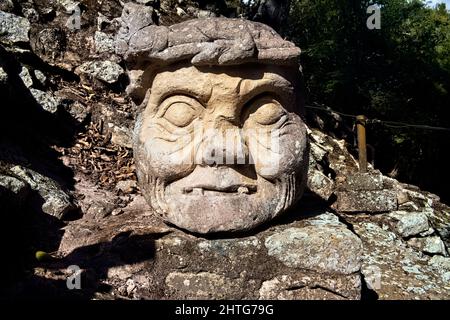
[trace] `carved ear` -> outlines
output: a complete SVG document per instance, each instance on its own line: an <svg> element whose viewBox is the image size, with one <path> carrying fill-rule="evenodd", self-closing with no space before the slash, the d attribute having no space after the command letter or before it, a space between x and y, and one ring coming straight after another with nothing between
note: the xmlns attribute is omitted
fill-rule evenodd
<svg viewBox="0 0 450 320"><path fill-rule="evenodd" d="M134 103L138 106L139 112L144 108L148 99L149 93L155 73L154 68L149 62L147 65L137 69L126 70L129 77L129 84L126 89L126 93L131 97Z"/></svg>

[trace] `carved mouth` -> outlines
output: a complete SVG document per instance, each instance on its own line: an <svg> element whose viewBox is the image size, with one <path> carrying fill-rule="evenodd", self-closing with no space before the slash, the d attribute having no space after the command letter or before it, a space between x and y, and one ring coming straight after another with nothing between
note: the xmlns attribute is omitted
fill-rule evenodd
<svg viewBox="0 0 450 320"><path fill-rule="evenodd" d="M254 194L257 190L257 185L250 185L246 184L244 185L233 185L225 187L221 187L208 185L199 185L191 187L187 187L183 188L182 193L185 194L199 195L212 194L230 194L228 195L237 194Z"/></svg>

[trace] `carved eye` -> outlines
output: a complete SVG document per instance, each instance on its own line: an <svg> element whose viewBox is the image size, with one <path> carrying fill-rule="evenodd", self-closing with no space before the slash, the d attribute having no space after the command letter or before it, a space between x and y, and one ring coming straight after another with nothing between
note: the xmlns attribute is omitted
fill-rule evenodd
<svg viewBox="0 0 450 320"><path fill-rule="evenodd" d="M248 115L247 117L262 125L271 125L279 121L282 116L286 114L286 112L280 104L279 102L269 97L265 97L256 100L251 106L247 113Z"/></svg>
<svg viewBox="0 0 450 320"><path fill-rule="evenodd" d="M195 100L189 97L183 96L176 96L169 98L163 102L165 109L164 113L161 118L163 118L172 124L178 127L185 127L191 123L199 114L199 103Z"/></svg>

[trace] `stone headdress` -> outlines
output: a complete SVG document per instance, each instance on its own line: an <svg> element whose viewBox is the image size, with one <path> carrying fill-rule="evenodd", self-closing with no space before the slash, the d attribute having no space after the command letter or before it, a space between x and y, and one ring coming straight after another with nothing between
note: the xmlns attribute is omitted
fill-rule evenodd
<svg viewBox="0 0 450 320"><path fill-rule="evenodd" d="M241 19L218 18L196 19L187 21L167 27L154 25L151 16L152 12L145 7L129 3L124 8L121 18L121 26L116 39L116 52L124 57L128 67L128 74L130 78L130 84L127 89L127 93L139 104L143 101L148 90L145 86L156 68L182 61L188 61L194 66L217 65L237 65L245 63L258 63L296 66L298 63L297 59L301 50L291 42L284 40L271 28L263 24Z"/></svg>

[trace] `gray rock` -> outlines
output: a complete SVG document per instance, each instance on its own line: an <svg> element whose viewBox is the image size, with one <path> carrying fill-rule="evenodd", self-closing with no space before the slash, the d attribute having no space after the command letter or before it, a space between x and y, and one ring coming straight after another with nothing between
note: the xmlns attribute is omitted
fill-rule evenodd
<svg viewBox="0 0 450 320"><path fill-rule="evenodd" d="M427 237L434 234L435 232L435 231L431 226L428 230L419 234L422 237Z"/></svg>
<svg viewBox="0 0 450 320"><path fill-rule="evenodd" d="M208 10L198 10L196 16L199 18L209 18L216 17L216 14Z"/></svg>
<svg viewBox="0 0 450 320"><path fill-rule="evenodd" d="M45 86L47 79L47 77L45 75L42 71L36 69L35 71L34 69L34 74L37 80L39 81L42 86Z"/></svg>
<svg viewBox="0 0 450 320"><path fill-rule="evenodd" d="M375 173L358 173L348 176L345 182L341 187L345 190L356 190L354 191L362 190L383 190L383 175L379 172Z"/></svg>
<svg viewBox="0 0 450 320"><path fill-rule="evenodd" d="M228 256L233 255L234 252L240 252L242 255L242 250L247 250L250 252L258 250L261 248L261 243L259 239L255 237L250 237L243 239L235 239L231 240L229 239L225 239L209 241L203 241L198 243L198 247L201 253L217 253Z"/></svg>
<svg viewBox="0 0 450 320"><path fill-rule="evenodd" d="M119 181L116 186L116 189L121 191L125 193L127 193L131 192L137 188L137 182L134 180L125 180L123 181Z"/></svg>
<svg viewBox="0 0 450 320"><path fill-rule="evenodd" d="M344 282L342 279L330 279L327 283L326 290L324 287L311 285L315 281L314 277L297 275L282 275L263 282L259 290L259 299L268 300L343 300L351 297L341 294L343 286L347 289L346 292L354 292L356 287L357 288L361 286L361 277L357 274L347 276Z"/></svg>
<svg viewBox="0 0 450 320"><path fill-rule="evenodd" d="M105 32L96 31L94 36L95 48L97 53L114 53L115 49L115 46L114 37L115 36L104 33Z"/></svg>
<svg viewBox="0 0 450 320"><path fill-rule="evenodd" d="M408 194L402 191L403 190L398 190L397 193L397 201L399 206L409 202L410 198L409 200Z"/></svg>
<svg viewBox="0 0 450 320"><path fill-rule="evenodd" d="M397 208L397 196L395 191L384 189L386 190L364 191L341 191L337 192L337 201L335 205L336 209L342 212L386 212L398 209Z"/></svg>
<svg viewBox="0 0 450 320"><path fill-rule="evenodd" d="M151 5L155 4L156 0L136 0L135 2L140 4L147 5Z"/></svg>
<svg viewBox="0 0 450 320"><path fill-rule="evenodd" d="M55 27L45 27L32 39L31 44L34 53L38 55L43 60L51 64L54 64L56 59L63 56L66 46L67 40L65 30L61 28Z"/></svg>
<svg viewBox="0 0 450 320"><path fill-rule="evenodd" d="M432 236L434 237L418 238L413 238L409 240L408 239L408 244L412 247L422 251L426 253L433 254L437 254L446 255L446 251L445 246L444 244L439 236Z"/></svg>
<svg viewBox="0 0 450 320"><path fill-rule="evenodd" d="M240 289L239 288L243 286L243 279L231 279L223 276L208 272L192 273L172 272L166 278L165 283L171 290L175 291L177 296L187 299L231 299L239 294Z"/></svg>
<svg viewBox="0 0 450 320"><path fill-rule="evenodd" d="M31 22L35 23L35 22L39 21L39 15L37 11L33 8L29 7L30 8L23 8L22 11L23 14L25 18L26 18Z"/></svg>
<svg viewBox="0 0 450 320"><path fill-rule="evenodd" d="M111 24L111 20L110 20L104 15L100 12L98 12L97 23L97 29L98 31L102 31L107 25Z"/></svg>
<svg viewBox="0 0 450 320"><path fill-rule="evenodd" d="M80 123L82 123L86 118L89 114L89 109L79 101L71 101L69 102L64 104L64 107L72 117Z"/></svg>
<svg viewBox="0 0 450 320"><path fill-rule="evenodd" d="M316 194L326 201L327 201L334 191L334 181L326 176L320 171L316 169L310 167L308 174L308 178L307 185L310 191L314 192Z"/></svg>
<svg viewBox="0 0 450 320"><path fill-rule="evenodd" d="M32 88L29 90L36 101L44 110L49 112L51 113L55 113L58 111L58 107L60 103L59 99L58 99L50 93L36 89Z"/></svg>
<svg viewBox="0 0 450 320"><path fill-rule="evenodd" d="M1 187L11 192L14 196L13 200L17 202L24 201L27 196L29 193L29 188L28 184L21 180L11 176L0 174L0 187ZM0 197L2 192L1 188L0 189Z"/></svg>
<svg viewBox="0 0 450 320"><path fill-rule="evenodd" d="M12 0L4 0L0 1L0 11L10 12L13 11L14 7L14 4Z"/></svg>
<svg viewBox="0 0 450 320"><path fill-rule="evenodd" d="M187 14L185 10L179 7L176 7L176 14L179 16L183 16Z"/></svg>
<svg viewBox="0 0 450 320"><path fill-rule="evenodd" d="M94 201L89 207L86 211L86 214L93 218L95 220L99 220L103 219L111 214L114 209L114 205L105 201Z"/></svg>
<svg viewBox="0 0 450 320"><path fill-rule="evenodd" d="M435 236L433 237L429 237L425 238L425 242L424 245L423 250L425 253L436 254L446 255L446 249L444 244L439 236Z"/></svg>
<svg viewBox="0 0 450 320"><path fill-rule="evenodd" d="M320 214L310 218L305 222L309 225L318 226L323 226L325 225L330 226L334 226L343 227L343 225L339 220L338 216L334 214L329 212L325 212L325 213Z"/></svg>
<svg viewBox="0 0 450 320"><path fill-rule="evenodd" d="M0 84L6 84L8 81L8 75L0 65Z"/></svg>
<svg viewBox="0 0 450 320"><path fill-rule="evenodd" d="M121 21L122 25L117 35L116 39L117 43L116 52L119 54L125 54L128 49L128 42L132 36L145 27L149 26L154 24L153 17L154 12L152 7L144 6L130 2L129 2L124 5L121 17ZM147 41L143 40L144 44Z"/></svg>
<svg viewBox="0 0 450 320"><path fill-rule="evenodd" d="M29 38L30 22L25 18L1 11L0 12L0 40L5 40L9 42L15 43L20 42L28 42Z"/></svg>
<svg viewBox="0 0 450 320"><path fill-rule="evenodd" d="M44 204L42 206L42 211L48 214L56 217L60 219L69 211L74 208L73 204L71 203L69 195L63 191L59 185L55 181L32 170L20 166L16 166L9 169L12 173L28 183L30 185L31 189L37 191L44 200Z"/></svg>
<svg viewBox="0 0 450 320"><path fill-rule="evenodd" d="M78 7L79 1L67 0L66 0L57 0L57 3L68 13L72 12L77 5Z"/></svg>
<svg viewBox="0 0 450 320"><path fill-rule="evenodd" d="M449 272L445 272L441 275L444 282L449 283L450 281L450 270Z"/></svg>
<svg viewBox="0 0 450 320"><path fill-rule="evenodd" d="M111 142L117 145L127 148L132 148L132 130L122 127L117 126L113 126L112 129Z"/></svg>
<svg viewBox="0 0 450 320"><path fill-rule="evenodd" d="M427 216L430 222L433 226L436 231L449 249L450 247L450 208L447 206L441 205L440 208L433 209L429 208L425 209L424 212Z"/></svg>
<svg viewBox="0 0 450 320"><path fill-rule="evenodd" d="M357 271L347 275L337 272L325 272L319 265L313 270L290 267L276 257L270 256L264 243L269 236L277 235L288 229L303 230L322 230L327 227L330 231L322 234L323 247L327 247L326 242L332 247L337 243L344 244L345 240L335 241L346 229L344 225L336 221L337 217L330 213L325 212L315 217L304 219L258 232L251 236L222 239L207 239L191 235L166 225L149 212L143 196L137 196L134 201L124 208L120 215L97 219L90 215L85 214L82 219L72 222L65 230L58 254L63 256L77 251L80 247L101 245L106 243L114 248L115 243L123 244L136 239L143 252L153 252L146 261L129 264L115 263L121 259L121 251L117 251L118 257L114 256L114 250L104 250L114 267L109 268L105 282L113 284L113 293L125 294L134 299L230 299L263 299L267 298L294 299L359 299L361 295L361 276ZM336 256L341 257L356 254L351 243L344 247L338 244ZM326 248L326 253L313 253L321 257L328 255L330 260L339 260L333 256L333 248ZM312 252L305 241L305 247L297 247L299 253L307 254ZM354 262L341 260L342 268L353 268ZM127 291L129 279L133 279L135 288ZM96 269L95 261L89 268ZM92 254L103 254L101 250ZM103 261L100 255L98 262ZM147 242L149 235L152 240Z"/></svg>
<svg viewBox="0 0 450 320"><path fill-rule="evenodd" d="M442 273L450 271L450 258L446 257L441 257L443 256L435 255L437 256L433 256L429 261L428 264L433 267L441 273Z"/></svg>
<svg viewBox="0 0 450 320"><path fill-rule="evenodd" d="M415 212L399 211L395 212L391 213L390 212L389 217L393 218L394 222L394 228L401 236L406 238L412 236L417 235L428 230L430 226L426 215L422 212Z"/></svg>
<svg viewBox="0 0 450 320"><path fill-rule="evenodd" d="M289 267L311 270L320 270L323 272L330 272L342 274L350 274L358 271L361 266L361 262L362 244L358 237L349 230L344 227L316 226L309 226L302 228L290 228L269 236L264 243L268 250L268 254L275 257Z"/></svg>
<svg viewBox="0 0 450 320"><path fill-rule="evenodd" d="M321 162L330 150L326 150L323 146L317 143L312 139L310 140L312 140L310 144L310 165L314 167L316 163ZM308 131L308 135L312 135L312 131Z"/></svg>
<svg viewBox="0 0 450 320"><path fill-rule="evenodd" d="M22 66L21 73L20 71L19 76L22 80L24 84L27 88L31 87L33 85L33 81L30 74L29 70L26 67Z"/></svg>
<svg viewBox="0 0 450 320"><path fill-rule="evenodd" d="M122 67L116 63L109 61L91 61L83 64L78 68L79 72L90 75L95 78L106 82L111 84L117 82L120 76L125 73Z"/></svg>
<svg viewBox="0 0 450 320"><path fill-rule="evenodd" d="M386 227L369 221L374 218L371 216L359 216L357 221L352 223L354 229L361 239L364 247L363 254L362 272L367 285L375 291L381 300L429 299L447 299L450 295L450 290L447 283L443 282L443 278L432 267L427 265L429 258L416 250L407 246L403 239ZM422 288L421 292L407 289L409 288Z"/></svg>

